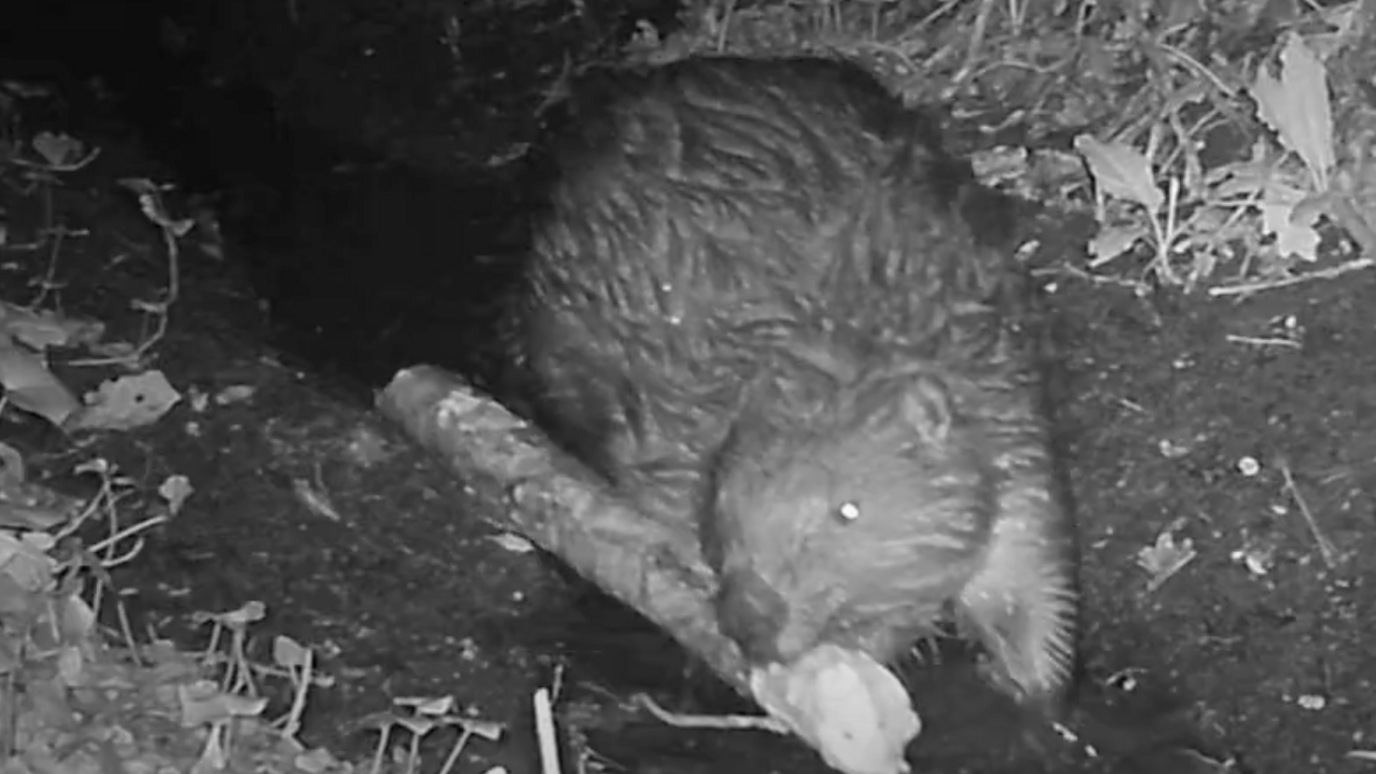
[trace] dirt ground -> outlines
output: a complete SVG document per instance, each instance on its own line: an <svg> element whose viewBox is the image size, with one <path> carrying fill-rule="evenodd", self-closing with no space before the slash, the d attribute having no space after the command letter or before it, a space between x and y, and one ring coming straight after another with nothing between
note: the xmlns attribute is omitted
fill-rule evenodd
<svg viewBox="0 0 1376 774"><path fill-rule="evenodd" d="M68 240L59 266L61 309L109 322L113 337L137 339L145 321L127 307L165 281L157 234L115 180L146 175L216 190L229 261L191 251L184 260L184 290L156 364L181 391L252 387L249 398L199 409L185 403L157 425L130 433L71 440L8 410L0 429L56 487L82 491L71 465L98 453L149 489L171 472L188 476L197 490L182 514L116 575L139 627L198 643L189 614L263 600L271 613L259 642L280 631L319 648L338 684L315 699L305 738L344 754L366 755L372 740L353 723L396 697L453 694L476 715L509 724L505 743L479 745L460 771L537 771L528 707L532 690L562 680L562 717L599 756L587 769L649 773L827 771L800 743L751 732L689 732L665 727L629 709L629 697L642 690L681 711L743 709L718 683L696 671L668 638L537 555L502 544L482 516L502 503L418 450L371 410L371 394L399 367L425 361L469 372L485 366L493 289L511 275L522 244L512 221L524 198L509 163L533 134L535 110L569 54L587 46L588 29L551 8L529 3L520 15L475 10L461 25L462 66L452 68L434 36L369 20L345 3L326 13L333 36L298 54L292 108L274 107L251 78L186 94L178 122L80 98L61 110L28 109L25 129L58 128L104 148L101 160L57 189L56 222L88 234ZM911 672L927 731L912 750L913 770L933 774L1055 771L1333 773L1371 770L1348 751L1376 748L1376 591L1376 390L1376 276L1361 274L1269 292L1243 304L1166 290L1146 297L1062 271L1079 265L1092 224L1043 213L1027 222L1057 322L1060 426L1080 519L1085 610L1083 700L1075 718L1104 755L1090 762L1038 754L1022 741L1014 711L984 687L959 655ZM11 247L1 252L4 300L24 303L48 256L16 250L42 223L38 199L0 190ZM1191 541L1195 558L1154 589L1138 552L1163 540ZM90 388L111 373L55 365L72 386ZM627 18L608 15L598 32L613 39ZM1337 547L1330 567L1315 534Z"/></svg>

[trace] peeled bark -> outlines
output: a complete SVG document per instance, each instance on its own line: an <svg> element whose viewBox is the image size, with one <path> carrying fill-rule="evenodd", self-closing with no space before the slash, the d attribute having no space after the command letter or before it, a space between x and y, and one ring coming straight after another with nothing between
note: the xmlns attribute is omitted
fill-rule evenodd
<svg viewBox="0 0 1376 774"><path fill-rule="evenodd" d="M512 507L493 511L494 526L515 532L558 557L584 577L660 626L746 697L751 696L746 667L737 646L718 631L712 601L717 586L712 573L700 555L696 531L677 529L646 517L616 497L586 469L549 443L540 431L450 373L432 366L417 366L400 371L377 397L378 408L425 448L443 457L459 475L484 475L505 489Z"/></svg>

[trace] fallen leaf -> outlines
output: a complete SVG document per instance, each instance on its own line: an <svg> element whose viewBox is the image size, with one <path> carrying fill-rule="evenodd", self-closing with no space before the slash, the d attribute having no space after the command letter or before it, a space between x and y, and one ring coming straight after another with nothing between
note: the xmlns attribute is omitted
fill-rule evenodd
<svg viewBox="0 0 1376 774"><path fill-rule="evenodd" d="M1290 32L1281 55L1281 78L1275 79L1264 64L1259 69L1251 91L1256 104L1259 118L1274 130L1285 147L1299 156L1308 167L1315 192L1328 191L1328 175L1334 163L1333 134L1329 88L1324 66L1310 50L1298 33Z"/></svg>
<svg viewBox="0 0 1376 774"><path fill-rule="evenodd" d="M160 371L149 371L104 382L97 392L88 394L85 408L71 419L70 429L126 430L147 425L157 421L181 399L180 395L168 382Z"/></svg>
<svg viewBox="0 0 1376 774"><path fill-rule="evenodd" d="M61 426L82 407L75 397L47 368L42 359L31 353L14 345L8 335L0 331L0 383L10 401L19 408L43 417L55 426Z"/></svg>
<svg viewBox="0 0 1376 774"><path fill-rule="evenodd" d="M84 155L85 147L81 141L64 134L55 134L45 131L38 134L32 141L32 146L44 159L51 166L56 167L77 161Z"/></svg>
<svg viewBox="0 0 1376 774"><path fill-rule="evenodd" d="M279 635L274 639L273 648L273 658L276 665L286 667L304 667L310 652L290 637Z"/></svg>
<svg viewBox="0 0 1376 774"><path fill-rule="evenodd" d="M234 717L259 715L267 705L267 699L262 697L254 698L226 693L219 690L213 681L201 680L177 686L177 692L181 709L181 722L186 727L200 726Z"/></svg>
<svg viewBox="0 0 1376 774"><path fill-rule="evenodd" d="M1274 204L1262 202L1263 227L1267 233L1274 234L1276 238L1276 246L1281 256L1286 257L1293 255L1310 262L1317 260L1317 253L1320 237L1314 227L1318 216L1310 211L1308 222L1294 216L1299 212L1296 206L1286 203Z"/></svg>
<svg viewBox="0 0 1376 774"><path fill-rule="evenodd" d="M16 340L35 350L42 351L52 347L89 345L97 343L104 336L104 324L96 321L71 318L49 311L35 311L0 301L0 329L9 334Z"/></svg>
<svg viewBox="0 0 1376 774"><path fill-rule="evenodd" d="M1087 246L1092 257L1091 266L1101 265L1127 252L1139 240L1149 235L1149 229L1143 224L1138 223L1115 226L1103 226Z"/></svg>
<svg viewBox="0 0 1376 774"><path fill-rule="evenodd" d="M1075 137L1074 146L1087 163L1091 174L1102 191L1111 196L1141 204L1154 214L1165 204L1165 197L1153 178L1150 161L1142 154L1130 146L1117 142L1102 142L1090 135L1082 135Z"/></svg>

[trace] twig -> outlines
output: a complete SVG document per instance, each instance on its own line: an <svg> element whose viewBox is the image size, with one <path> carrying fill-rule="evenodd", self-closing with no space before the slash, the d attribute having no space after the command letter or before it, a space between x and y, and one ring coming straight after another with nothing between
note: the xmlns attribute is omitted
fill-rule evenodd
<svg viewBox="0 0 1376 774"><path fill-rule="evenodd" d="M452 746L446 759L440 770L440 774L448 774L456 768L458 763L459 757L464 750L468 741L475 735L475 731L469 726L465 725L461 726L460 735L454 746Z"/></svg>
<svg viewBox="0 0 1376 774"><path fill-rule="evenodd" d="M1337 551L1331 542L1322 532L1315 518L1298 489L1288 465L1285 461L1281 461L1279 466L1283 476L1285 487L1295 502L1305 519L1319 549L1322 558L1329 569L1335 568L1338 562Z"/></svg>
<svg viewBox="0 0 1376 774"><path fill-rule="evenodd" d="M305 710L308 691L312 683L312 676L314 652L309 648L302 648L303 659L298 672L296 668L289 667L292 682L295 687L292 705L288 714L284 716L282 734L288 739L295 740L301 725L301 718ZM252 673L251 662L243 666L249 666L248 673Z"/></svg>
<svg viewBox="0 0 1376 774"><path fill-rule="evenodd" d="M1237 90L1230 86L1211 70L1196 59L1175 46L1160 41L1156 41L1150 45L1154 45L1172 59L1183 65L1187 69L1192 71L1203 80L1207 81L1222 93L1231 98L1237 96Z"/></svg>
<svg viewBox="0 0 1376 774"><path fill-rule="evenodd" d="M1344 195L1334 195L1329 202L1330 212L1340 224L1360 247L1363 254L1369 257L1376 257L1376 235L1367 220L1357 208L1349 197Z"/></svg>
<svg viewBox="0 0 1376 774"><path fill-rule="evenodd" d="M1317 270L1301 275L1273 280L1269 280L1210 288L1208 293L1214 297L1219 297L1250 294L1250 293L1286 287L1313 280L1333 279L1351 272L1370 268L1376 265L1376 259L1368 258L1361 258L1348 261L1336 267Z"/></svg>
<svg viewBox="0 0 1376 774"><path fill-rule="evenodd" d="M146 664L141 648L134 636L127 611L117 592L112 593L120 630L131 657L138 664Z"/></svg>
<svg viewBox="0 0 1376 774"><path fill-rule="evenodd" d="M918 29L925 28L946 14L958 4L961 0L947 0L941 6L930 12L924 17L916 22L913 28Z"/></svg>
<svg viewBox="0 0 1376 774"><path fill-rule="evenodd" d="M774 718L766 716L744 715L703 715L674 713L662 708L648 695L638 694L635 699L660 721L676 727L745 730L765 730L781 734L792 733L781 722Z"/></svg>
<svg viewBox="0 0 1376 774"><path fill-rule="evenodd" d="M736 0L727 0L726 6L723 10L722 14L718 21L719 25L718 34L715 46L717 53L723 53L726 49L728 38L729 29L734 13Z"/></svg>
<svg viewBox="0 0 1376 774"><path fill-rule="evenodd" d="M558 750L549 690L542 687L536 691L533 697L533 705L541 763L541 771L545 774L559 774L560 770Z"/></svg>
<svg viewBox="0 0 1376 774"><path fill-rule="evenodd" d="M56 280L57 268L66 230L61 228L53 229L50 222L44 231L53 236L46 269L44 277L40 281L38 294L29 304L30 309L36 309L42 304L50 290L57 287ZM44 209L51 211L49 206Z"/></svg>
<svg viewBox="0 0 1376 774"><path fill-rule="evenodd" d="M1276 337L1255 337L1230 334L1225 337L1226 341L1230 343L1245 344L1259 346L1284 346L1296 348L1300 347L1299 343L1289 339Z"/></svg>
<svg viewBox="0 0 1376 774"><path fill-rule="evenodd" d="M129 527L124 528L92 545L87 548L93 553L112 548L116 544L132 536L169 521L167 515L157 515ZM123 555L115 557L110 556L102 557L102 565L108 569L129 562L142 548L141 542Z"/></svg>
<svg viewBox="0 0 1376 774"><path fill-rule="evenodd" d="M965 60L960 69L952 80L953 84L948 93L952 93L967 81L974 70L986 35L990 18L994 9L994 0L980 0L966 50Z"/></svg>
<svg viewBox="0 0 1376 774"><path fill-rule="evenodd" d="M68 363L73 366L99 366L137 362L166 335L169 323L170 309L178 302L180 292L178 239L185 235L194 225L194 221L187 219L176 221L169 218L161 201L158 188L147 181L134 179L120 182L137 195L144 215L160 229L166 251L168 264L168 286L166 296L162 301L139 302L139 308L156 316L157 326L153 334L139 344L133 353L115 357L74 360Z"/></svg>
<svg viewBox="0 0 1376 774"><path fill-rule="evenodd" d="M80 170L94 161L101 154L101 149L97 147L92 149L86 156L74 162L62 163L33 162L20 158L11 158L8 162L18 166L52 172L71 172Z"/></svg>
<svg viewBox="0 0 1376 774"><path fill-rule="evenodd" d="M1124 277L1107 275L1090 272L1073 265L1065 264L1061 265L1034 269L1030 272L1033 277L1067 277L1084 280L1096 285L1104 285L1123 288L1132 291L1135 295L1144 296L1149 292L1149 285L1144 281L1131 279Z"/></svg>

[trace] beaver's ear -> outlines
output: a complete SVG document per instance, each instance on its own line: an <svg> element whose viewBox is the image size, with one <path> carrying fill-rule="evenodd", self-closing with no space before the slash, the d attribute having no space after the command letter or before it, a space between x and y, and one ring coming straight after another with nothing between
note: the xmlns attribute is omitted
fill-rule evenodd
<svg viewBox="0 0 1376 774"><path fill-rule="evenodd" d="M949 389L941 380L928 374L919 374L914 377L903 393L900 405L900 416L902 421L915 431L924 442L930 444L941 444L947 440L953 421L952 400Z"/></svg>

